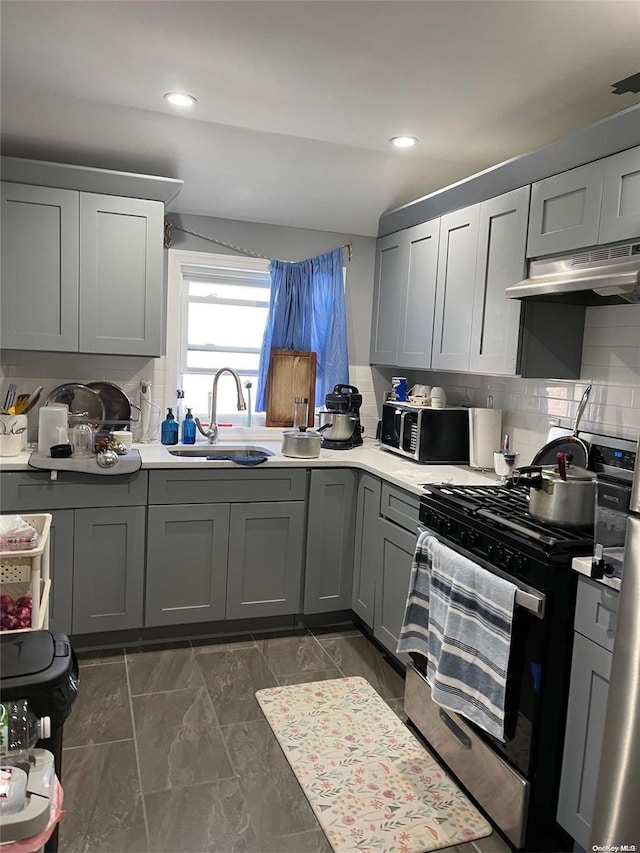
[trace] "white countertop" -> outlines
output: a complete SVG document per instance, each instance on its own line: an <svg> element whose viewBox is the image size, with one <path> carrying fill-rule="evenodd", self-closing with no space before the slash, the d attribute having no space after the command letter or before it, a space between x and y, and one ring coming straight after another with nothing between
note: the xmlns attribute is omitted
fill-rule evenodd
<svg viewBox="0 0 640 853"><path fill-rule="evenodd" d="M592 561L592 557L580 557L572 559L572 566L573 570L590 578L595 582L609 587L619 591L621 584L621 578L604 576L601 578L591 578Z"/></svg>
<svg viewBox="0 0 640 853"><path fill-rule="evenodd" d="M493 471L476 471L467 466L421 464L381 448L380 442L365 437L363 446L344 451L321 449L319 458L301 459L283 456L281 452L282 429L260 428L253 429L237 428L231 433L225 433L225 440L219 442L211 447L212 452L224 451L225 446L245 443L266 448L274 454L264 464L257 467L300 467L304 468L347 467L359 468L418 495L422 494L422 486L429 483L453 483L461 485L473 485L494 484L499 480ZM201 457L192 458L173 456L169 453L169 448L157 442L148 444L133 444L134 448L140 452L143 469L192 468L242 468L232 461L211 461ZM0 458L0 471L28 471L28 461L31 450L18 456ZM198 442L196 446L206 448L206 444ZM170 449L178 449L183 445L177 445Z"/></svg>

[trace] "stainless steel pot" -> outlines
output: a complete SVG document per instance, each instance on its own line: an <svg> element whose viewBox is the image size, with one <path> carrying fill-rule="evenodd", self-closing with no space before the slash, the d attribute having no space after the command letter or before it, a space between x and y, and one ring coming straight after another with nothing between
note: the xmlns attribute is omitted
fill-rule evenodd
<svg viewBox="0 0 640 853"><path fill-rule="evenodd" d="M346 413L337 413L330 411L319 411L317 415L319 423L319 429L328 428L324 434L325 438L332 441L348 441L352 437L358 418L352 414Z"/></svg>
<svg viewBox="0 0 640 853"><path fill-rule="evenodd" d="M319 457L321 448L322 432L329 429L332 423L328 423L319 428L317 431L309 430L304 427L283 432L282 450L282 454L289 457L300 458L306 459Z"/></svg>
<svg viewBox="0 0 640 853"><path fill-rule="evenodd" d="M596 486L596 474L585 469L568 465L565 453L558 453L558 467L554 469L545 469L540 466L529 466L514 470L510 485L526 485L530 488L528 512L534 518L545 523L567 528L593 527L595 518Z"/></svg>

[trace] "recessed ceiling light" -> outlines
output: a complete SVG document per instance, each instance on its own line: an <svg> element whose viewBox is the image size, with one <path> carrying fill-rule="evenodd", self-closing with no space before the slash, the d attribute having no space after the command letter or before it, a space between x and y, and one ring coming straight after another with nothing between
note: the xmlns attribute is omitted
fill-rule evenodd
<svg viewBox="0 0 640 853"><path fill-rule="evenodd" d="M395 146L401 148L407 148L412 147L417 144L419 140L417 138L410 136L397 136L390 139L391 144Z"/></svg>
<svg viewBox="0 0 640 853"><path fill-rule="evenodd" d="M176 93L167 93L163 96L168 102L176 106L187 107L195 105L197 101L195 97L187 94L174 92Z"/></svg>

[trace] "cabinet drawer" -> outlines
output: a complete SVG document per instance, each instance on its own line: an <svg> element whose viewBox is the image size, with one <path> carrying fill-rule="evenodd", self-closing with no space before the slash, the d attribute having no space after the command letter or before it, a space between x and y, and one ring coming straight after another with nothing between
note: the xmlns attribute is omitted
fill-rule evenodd
<svg viewBox="0 0 640 853"><path fill-rule="evenodd" d="M619 592L615 590L586 578L579 578L575 621L575 630L609 651L613 651L619 601Z"/></svg>
<svg viewBox="0 0 640 853"><path fill-rule="evenodd" d="M173 469L150 472L149 504L201 503L295 500L304 500L306 495L306 470L281 468L257 472L242 470L195 470Z"/></svg>
<svg viewBox="0 0 640 853"><path fill-rule="evenodd" d="M2 512L11 513L32 510L51 510L84 507L95 507L144 505L147 501L147 472L139 471L133 474L103 476L70 472L59 472L57 480L51 480L49 472L3 472L0 479L2 491Z"/></svg>
<svg viewBox="0 0 640 853"><path fill-rule="evenodd" d="M381 515L409 531L415 534L418 521L419 503L419 498L403 490L383 482L381 496Z"/></svg>

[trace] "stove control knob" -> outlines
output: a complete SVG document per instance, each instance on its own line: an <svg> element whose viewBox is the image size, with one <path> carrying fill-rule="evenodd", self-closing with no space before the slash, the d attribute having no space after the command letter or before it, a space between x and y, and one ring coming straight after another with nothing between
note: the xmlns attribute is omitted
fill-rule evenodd
<svg viewBox="0 0 640 853"><path fill-rule="evenodd" d="M443 525L444 531L446 534L450 534L455 530L455 526L453 521L449 519L445 519Z"/></svg>
<svg viewBox="0 0 640 853"><path fill-rule="evenodd" d="M460 544L464 547L466 548L469 544L469 535L468 531L463 530L460 534Z"/></svg>
<svg viewBox="0 0 640 853"><path fill-rule="evenodd" d="M478 532L474 531L469 531L469 543L471 547L477 546L480 540L480 536Z"/></svg>

